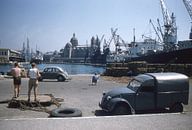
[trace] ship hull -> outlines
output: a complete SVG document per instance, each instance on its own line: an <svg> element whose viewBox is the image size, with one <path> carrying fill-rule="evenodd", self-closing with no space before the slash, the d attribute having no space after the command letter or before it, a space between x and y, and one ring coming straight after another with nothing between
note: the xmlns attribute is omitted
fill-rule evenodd
<svg viewBox="0 0 192 130"><path fill-rule="evenodd" d="M31 63L41 64L43 61L44 60L38 59L34 59L32 58L30 62Z"/></svg>
<svg viewBox="0 0 192 130"><path fill-rule="evenodd" d="M133 58L129 61L146 61L148 63L169 63L186 64L191 64L192 62L192 48L188 48L186 49L176 50L167 52L163 52L151 54L143 56Z"/></svg>

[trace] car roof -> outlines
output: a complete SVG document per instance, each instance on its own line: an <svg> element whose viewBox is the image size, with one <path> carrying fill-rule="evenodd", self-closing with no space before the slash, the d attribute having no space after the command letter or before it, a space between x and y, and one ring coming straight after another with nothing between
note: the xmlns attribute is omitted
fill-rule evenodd
<svg viewBox="0 0 192 130"><path fill-rule="evenodd" d="M146 73L146 75L150 75L151 76L158 80L171 80L178 79L176 80L183 79L187 79L189 78L185 75L180 73L170 72L164 72L162 73Z"/></svg>
<svg viewBox="0 0 192 130"><path fill-rule="evenodd" d="M154 78L152 76L144 74L141 74L137 76L136 75L135 79L141 82L143 82L149 80L153 80Z"/></svg>
<svg viewBox="0 0 192 130"><path fill-rule="evenodd" d="M43 69L49 68L53 68L62 69L63 71L63 68L56 66L47 66Z"/></svg>
<svg viewBox="0 0 192 130"><path fill-rule="evenodd" d="M184 91L184 90L188 91L189 87L189 80L187 76L183 74L172 72L166 72L164 73L148 73L145 75L150 75L156 79L158 87L157 88L159 92L174 91Z"/></svg>

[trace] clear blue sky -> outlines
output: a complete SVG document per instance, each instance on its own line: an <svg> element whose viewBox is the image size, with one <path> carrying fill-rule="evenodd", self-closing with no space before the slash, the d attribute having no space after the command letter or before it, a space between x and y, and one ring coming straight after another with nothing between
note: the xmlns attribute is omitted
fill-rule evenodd
<svg viewBox="0 0 192 130"><path fill-rule="evenodd" d="M0 48L4 48L21 49L24 41L26 43L27 36L29 39L31 48L35 49L37 44L37 48L44 52L49 51L59 50L64 47L66 43L70 41L73 33L75 33L79 41L79 44L85 45L87 39L89 44L91 37L98 35L100 38L104 33L106 41L107 39L108 41L111 35L110 28L118 28L118 34L126 41L131 42L133 35L133 28L137 29L136 30L136 40L138 41L142 40L141 35L149 31L153 27L149 27L149 19L152 19L156 25L156 19L160 18L162 22L162 15L159 0L0 0ZM178 29L178 39L180 40L187 39L190 31L190 18L182 0L165 0L167 7L170 12L174 12L176 16Z"/></svg>

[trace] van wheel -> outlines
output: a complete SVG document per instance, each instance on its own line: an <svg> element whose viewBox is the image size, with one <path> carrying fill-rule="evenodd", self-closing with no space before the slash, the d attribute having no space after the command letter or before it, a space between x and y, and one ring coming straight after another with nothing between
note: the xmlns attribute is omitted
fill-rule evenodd
<svg viewBox="0 0 192 130"><path fill-rule="evenodd" d="M119 105L116 105L116 106L112 112L112 114L117 115L124 115L131 114L131 110L127 105L123 104Z"/></svg>
<svg viewBox="0 0 192 130"><path fill-rule="evenodd" d="M175 104L171 107L170 112L183 112L183 105L181 103L177 103Z"/></svg>

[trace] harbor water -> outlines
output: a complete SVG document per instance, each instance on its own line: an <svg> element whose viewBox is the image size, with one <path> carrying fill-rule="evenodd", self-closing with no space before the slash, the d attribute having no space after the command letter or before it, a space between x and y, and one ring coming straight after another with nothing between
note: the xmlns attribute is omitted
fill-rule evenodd
<svg viewBox="0 0 192 130"><path fill-rule="evenodd" d="M92 74L96 73L101 74L105 71L105 67L95 66L90 65L74 64L38 64L37 67L40 71L43 71L44 68L50 66L57 66L62 68L68 72L68 74L72 75L81 74ZM5 74L10 71L13 66L12 64L1 64L0 67L0 73ZM30 68L30 64L22 64L22 65L25 69L29 69Z"/></svg>

